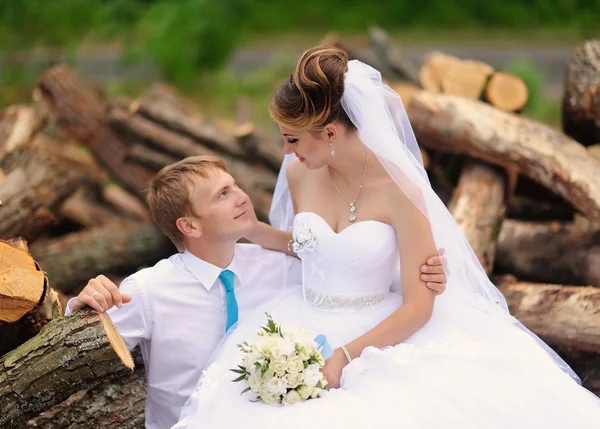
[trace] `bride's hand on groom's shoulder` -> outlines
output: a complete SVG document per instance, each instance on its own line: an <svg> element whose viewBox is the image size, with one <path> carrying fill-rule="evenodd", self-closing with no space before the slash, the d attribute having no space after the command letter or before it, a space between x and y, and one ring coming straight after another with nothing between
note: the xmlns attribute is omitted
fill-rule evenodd
<svg viewBox="0 0 600 429"><path fill-rule="evenodd" d="M330 358L325 361L325 365L321 371L325 377L328 383L326 388L339 388L343 369L349 363L341 348L336 348Z"/></svg>
<svg viewBox="0 0 600 429"><path fill-rule="evenodd" d="M89 280L87 284L74 301L70 311L75 311L88 306L101 313L106 311L115 305L120 308L122 305L131 301L131 296L127 294L122 294L114 283L103 274Z"/></svg>
<svg viewBox="0 0 600 429"><path fill-rule="evenodd" d="M434 291L436 295L440 295L445 292L447 283L447 277L448 273L447 260L444 256L446 250L442 248L438 249L439 255L430 257L421 267L421 280L425 283L427 287Z"/></svg>

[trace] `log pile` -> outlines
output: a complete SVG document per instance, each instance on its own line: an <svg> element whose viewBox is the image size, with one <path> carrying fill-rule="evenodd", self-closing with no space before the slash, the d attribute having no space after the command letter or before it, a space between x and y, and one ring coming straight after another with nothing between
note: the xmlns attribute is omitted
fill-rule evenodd
<svg viewBox="0 0 600 429"><path fill-rule="evenodd" d="M108 319L85 310L67 319L60 317L65 300L78 293L88 279L101 273L121 277L158 261L176 251L151 220L143 195L151 178L160 168L190 155L220 155L232 174L253 201L259 218L266 220L282 156L281 138L256 128L243 104L234 121L205 116L172 87L158 82L136 99L121 97L105 100L69 68L57 65L41 75L30 105L11 106L0 117L0 340L0 427L79 428L92 419L102 427L143 427L144 373L141 366L131 373L134 363ZM573 85L567 88L563 113L564 131L555 130L517 114L527 101L527 90L518 79L479 62L432 52L421 65L411 64L379 29L369 33L373 54L365 58L339 38L327 40L347 49L352 57L375 61L389 84L401 94L421 148L432 184L449 208L485 268L507 298L512 313L569 360L593 392L600 394L598 310L600 279L600 162L595 146L585 147L589 142L600 143L594 124L600 124L600 110L593 106L597 73L597 42L590 42L575 52L567 73ZM90 358L104 361L101 372L89 372ZM48 370L44 383L29 383L35 377L43 377ZM572 130L585 130L584 138ZM66 366L55 367L62 358Z"/></svg>

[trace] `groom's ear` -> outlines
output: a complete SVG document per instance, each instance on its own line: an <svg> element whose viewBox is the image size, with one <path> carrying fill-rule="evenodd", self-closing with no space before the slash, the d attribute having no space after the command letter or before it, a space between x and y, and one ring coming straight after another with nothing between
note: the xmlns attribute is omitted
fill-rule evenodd
<svg viewBox="0 0 600 429"><path fill-rule="evenodd" d="M185 217L181 217L176 220L176 225L180 232L185 236L195 238L199 238L202 234L202 229L199 220L193 218Z"/></svg>

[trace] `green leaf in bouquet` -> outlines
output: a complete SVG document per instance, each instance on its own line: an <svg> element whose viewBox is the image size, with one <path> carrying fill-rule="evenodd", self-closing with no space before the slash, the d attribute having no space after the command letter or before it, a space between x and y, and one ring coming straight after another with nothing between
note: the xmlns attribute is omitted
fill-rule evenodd
<svg viewBox="0 0 600 429"><path fill-rule="evenodd" d="M238 374L244 374L244 376L247 372L244 370L234 369L230 369L230 371L231 371Z"/></svg>
<svg viewBox="0 0 600 429"><path fill-rule="evenodd" d="M244 374L233 380L231 381L236 382L237 382L245 380L247 376L248 375Z"/></svg>
<svg viewBox="0 0 600 429"><path fill-rule="evenodd" d="M246 388L239 394L242 395L247 392L251 390L251 388L249 387Z"/></svg>

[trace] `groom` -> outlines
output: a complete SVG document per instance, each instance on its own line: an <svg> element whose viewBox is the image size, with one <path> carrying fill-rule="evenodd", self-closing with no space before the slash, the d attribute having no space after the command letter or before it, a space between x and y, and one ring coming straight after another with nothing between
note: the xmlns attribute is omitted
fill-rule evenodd
<svg viewBox="0 0 600 429"><path fill-rule="evenodd" d="M267 227L264 223L258 229L253 207L248 197L236 184L220 158L196 156L188 158L166 167L157 174L149 188L147 199L153 218L163 233L171 239L180 252L126 278L118 287L103 275L90 280L78 296L68 302L66 315L88 305L100 312L107 311L130 350L140 345L148 377L148 388L145 415L147 429L169 428L178 421L180 412L197 383L207 362L225 334L240 318L287 287L301 284L299 260L283 253L264 249L254 244L236 244L243 236L252 239L252 233ZM444 292L446 279L443 273L442 257L434 256L422 268L426 280L437 293Z"/></svg>

